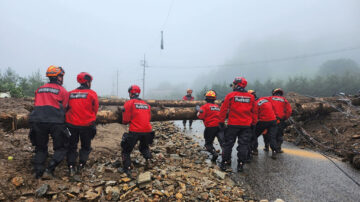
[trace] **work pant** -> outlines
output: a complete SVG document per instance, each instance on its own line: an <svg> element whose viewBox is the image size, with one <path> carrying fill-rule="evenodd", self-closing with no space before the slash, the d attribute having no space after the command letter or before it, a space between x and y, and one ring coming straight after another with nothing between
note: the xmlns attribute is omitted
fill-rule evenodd
<svg viewBox="0 0 360 202"><path fill-rule="evenodd" d="M53 167L49 169L54 169L66 156L68 140L67 139L64 132L64 124L44 123L33 123L32 126L33 139L32 142L35 147L35 154L33 158L33 164L35 172L40 173L45 170L45 162L47 158L48 154L48 149L49 133L53 140L53 147L54 153L51 162L48 164Z"/></svg>
<svg viewBox="0 0 360 202"><path fill-rule="evenodd" d="M221 132L218 126L215 127L206 127L204 131L205 146L206 150L212 154L215 154L216 152L215 147L214 149L213 143L215 139L215 136L219 141L221 148L223 144L223 137L221 137L220 132Z"/></svg>
<svg viewBox="0 0 360 202"><path fill-rule="evenodd" d="M193 120L189 120L189 125L191 128ZM183 125L185 126L187 121L188 120L183 120Z"/></svg>
<svg viewBox="0 0 360 202"><path fill-rule="evenodd" d="M78 155L79 155L79 164L81 164L85 165L88 159L90 153L92 149L91 146L91 141L94 137L96 133L95 126L82 127L78 127L68 126L69 132L70 130L71 135L69 139L69 146L67 154L67 160L68 166L75 166ZM79 152L79 154L77 150L79 139L81 143L81 148Z"/></svg>
<svg viewBox="0 0 360 202"><path fill-rule="evenodd" d="M154 133L139 133L131 132L127 133L124 133L122 138L121 145L122 149L122 153L123 167L128 170L131 164L131 160L130 155L135 146L138 141L140 142L139 146L139 150L145 159L149 159L153 157L152 156L149 146L149 144L152 144L154 136Z"/></svg>
<svg viewBox="0 0 360 202"><path fill-rule="evenodd" d="M270 139L271 139L269 134L267 133L265 134L263 134L263 139L265 146L265 147L269 147L270 145Z"/></svg>
<svg viewBox="0 0 360 202"><path fill-rule="evenodd" d="M277 126L275 119L274 121L259 121L256 126L255 132L255 136L252 140L252 148L253 150L257 150L258 144L258 137L262 134L265 129L268 131L266 135L264 136L268 136L269 140L270 146L273 151L277 151L278 148L277 143L277 138L276 140L278 130L277 127Z"/></svg>
<svg viewBox="0 0 360 202"><path fill-rule="evenodd" d="M286 125L285 120L281 119L280 121L281 122L277 124L278 126L278 130L276 139L277 141L278 149L281 150L281 146L283 142L284 130L286 127Z"/></svg>
<svg viewBox="0 0 360 202"><path fill-rule="evenodd" d="M232 149L235 143L236 139L238 139L237 155L238 159L238 163L244 163L246 160L248 156L249 148L249 144L251 137L251 131L250 127L246 127L246 126L242 127L236 126L228 126L228 127L225 132L225 136L224 149L222 157L223 161L227 162L231 161L231 157Z"/></svg>

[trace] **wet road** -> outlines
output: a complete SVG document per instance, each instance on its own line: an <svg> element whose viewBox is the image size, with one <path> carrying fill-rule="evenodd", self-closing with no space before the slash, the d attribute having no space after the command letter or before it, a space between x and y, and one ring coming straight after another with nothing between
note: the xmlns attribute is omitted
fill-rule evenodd
<svg viewBox="0 0 360 202"><path fill-rule="evenodd" d="M259 155L254 157L251 163L245 165L245 169L243 173L233 173L233 180L241 182L245 182L249 184L252 190L259 199L265 198L270 200L274 200L280 198L286 201L360 201L360 188L348 178L327 159L320 154L311 150L301 149L289 143L285 142L283 146L284 153L278 155L278 159L274 160L270 158L271 154L263 151L263 144L261 136L259 139ZM195 121L192 130L186 130L186 134L192 136L196 140L203 144L203 132L204 128L201 121ZM358 182L360 182L360 171L356 170L346 163L333 159L337 164ZM236 169L236 146L235 144L232 156L232 167L235 172ZM182 128L182 122L176 122L177 125ZM215 147L219 148L217 141Z"/></svg>

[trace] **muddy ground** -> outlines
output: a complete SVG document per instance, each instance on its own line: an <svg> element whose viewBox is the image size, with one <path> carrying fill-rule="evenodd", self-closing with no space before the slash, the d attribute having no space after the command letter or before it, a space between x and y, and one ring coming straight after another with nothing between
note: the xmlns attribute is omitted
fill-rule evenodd
<svg viewBox="0 0 360 202"><path fill-rule="evenodd" d="M49 180L42 179L36 180L32 172L31 160L34 148L30 144L27 135L30 129L19 129L10 134L0 130L0 200L9 201L75 201L79 200L100 201L109 200L114 201L118 200L135 201L207 201L257 201L245 188L235 184L226 173L221 172L217 166L206 161L208 157L203 148L191 138L186 136L176 128L172 122L165 122L161 123L152 123L157 134L154 143L151 147L154 156L153 167L145 170L145 162L136 147L132 155L133 165L132 179L128 178L117 170L121 165L121 153L120 144L122 135L126 130L126 126L119 124L98 125L98 133L92 143L93 150L91 154L86 168L83 173L72 178L68 177L66 162L62 162L55 171L56 178ZM22 113L27 111L23 107L30 103L17 99L6 99L0 101L0 109L4 112ZM49 145L49 154L52 155L52 141Z"/></svg>

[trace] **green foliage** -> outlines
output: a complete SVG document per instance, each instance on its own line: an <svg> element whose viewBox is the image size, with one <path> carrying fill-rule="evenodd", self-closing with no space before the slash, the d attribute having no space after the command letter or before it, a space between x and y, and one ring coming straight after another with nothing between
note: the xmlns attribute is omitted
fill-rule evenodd
<svg viewBox="0 0 360 202"><path fill-rule="evenodd" d="M10 92L11 96L14 97L34 96L34 93L37 88L44 84L44 82L39 71L33 74L27 78L23 77L21 77L13 70L9 67L5 72L4 74L0 74L0 92Z"/></svg>
<svg viewBox="0 0 360 202"><path fill-rule="evenodd" d="M318 73L320 75L343 75L355 73L357 74L360 73L360 68L358 63L357 63L353 60L349 59L345 59L341 58L342 59L330 60L329 60L323 63L320 67Z"/></svg>
<svg viewBox="0 0 360 202"><path fill-rule="evenodd" d="M286 81L276 80L277 81L268 80L264 82L261 82L257 80L253 82L249 82L247 89L251 89L257 92L258 97L266 96L270 96L273 89L278 88L283 88L285 92L294 92L299 93L304 95L319 96L332 96L340 92L343 92L347 94L357 94L359 90L360 86L360 81L358 78L360 77L360 73L356 73L348 74L350 73L342 75L331 75L321 76L319 75L312 78L308 78L303 76L299 76L291 77ZM223 99L227 93L231 91L230 87L224 83L225 84L213 84L212 86L214 90L221 92L222 93L218 93L218 99ZM209 89L205 87L202 91L196 95L204 97L202 93Z"/></svg>

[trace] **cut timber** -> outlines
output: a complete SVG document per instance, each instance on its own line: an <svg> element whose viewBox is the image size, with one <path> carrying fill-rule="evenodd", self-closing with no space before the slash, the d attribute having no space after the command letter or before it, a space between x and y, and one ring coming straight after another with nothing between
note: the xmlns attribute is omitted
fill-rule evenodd
<svg viewBox="0 0 360 202"><path fill-rule="evenodd" d="M194 101L174 100L154 100L150 99L148 100L143 100L146 102L151 106L158 107L194 107L197 105L201 105L199 106L206 104L206 102L204 101ZM99 105L108 106L123 106L126 101L128 101L128 99L99 99ZM24 100L28 101L32 101L35 99L31 98L24 98ZM220 104L220 101L216 101L217 104Z"/></svg>
<svg viewBox="0 0 360 202"><path fill-rule="evenodd" d="M293 111L292 115L295 119L299 120L302 119L306 119L310 117L312 117L316 115L326 115L332 112L334 112L337 110L331 104L319 102L313 102L311 103L301 103L303 104L297 103L291 104L292 106Z"/></svg>
<svg viewBox="0 0 360 202"><path fill-rule="evenodd" d="M182 120L186 119L189 120L193 120L197 119L196 112L195 108L165 108L153 107L151 110L152 116L151 121L159 121L178 120ZM22 128L28 128L29 124L28 119L29 113L23 114L12 114L0 113L0 123L1 127L6 131L14 130ZM120 123L122 122L122 112L120 108L114 111L106 110L102 110L98 112L97 117L97 124Z"/></svg>

